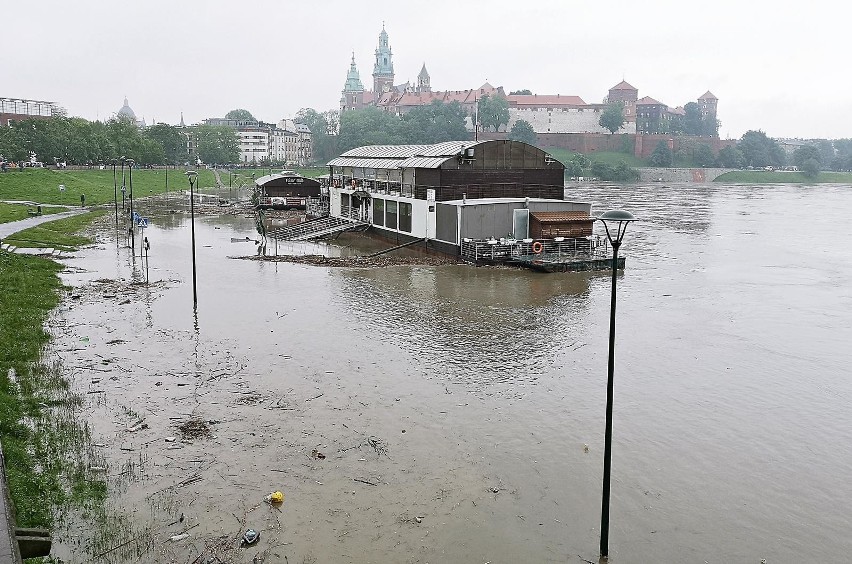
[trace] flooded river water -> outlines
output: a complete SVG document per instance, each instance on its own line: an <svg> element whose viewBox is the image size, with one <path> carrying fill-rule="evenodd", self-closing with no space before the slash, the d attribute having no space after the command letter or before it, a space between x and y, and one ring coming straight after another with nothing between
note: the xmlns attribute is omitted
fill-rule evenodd
<svg viewBox="0 0 852 564"><path fill-rule="evenodd" d="M189 217L161 215L140 206L151 217L150 287L125 284L145 276L141 263L107 233L99 245L76 254L63 277L79 297L63 303L54 328L56 348L77 390L84 392L98 462L107 466L114 506L127 514L139 541L106 556L114 561L232 562L597 562L599 531L610 287L608 274L540 274L521 270L454 265L351 269L230 259L254 253L254 243L230 240L257 237L252 220L238 217L197 217L198 309L193 313ZM568 187L568 198L594 202L595 214L615 207L629 210L643 221L629 227L623 248L628 264L618 281L610 550L614 562L782 563L847 561L852 550L852 378L852 237L845 221L852 199L849 186L688 186ZM325 244L280 243L279 253L325 252ZM249 527L262 532L258 544L236 550L234 541ZM75 546L73 524L57 548L73 562ZM280 508L262 502L275 489L286 495ZM197 435L180 433L191 420L204 425Z"/></svg>

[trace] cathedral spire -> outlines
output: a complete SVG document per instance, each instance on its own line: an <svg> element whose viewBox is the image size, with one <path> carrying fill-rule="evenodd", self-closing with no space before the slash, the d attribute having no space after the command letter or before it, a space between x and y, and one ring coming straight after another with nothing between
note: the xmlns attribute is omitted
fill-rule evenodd
<svg viewBox="0 0 852 564"><path fill-rule="evenodd" d="M373 91L377 97L383 93L391 90L393 86L394 76L394 71L392 57L392 51L389 45L388 35L383 22L383 27L379 37L379 42L378 47L375 52L375 61L373 73L374 84L373 85Z"/></svg>

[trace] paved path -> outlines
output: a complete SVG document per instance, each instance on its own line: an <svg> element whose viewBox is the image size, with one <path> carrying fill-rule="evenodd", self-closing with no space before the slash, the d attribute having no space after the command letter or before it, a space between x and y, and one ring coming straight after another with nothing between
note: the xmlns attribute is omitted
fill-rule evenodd
<svg viewBox="0 0 852 564"><path fill-rule="evenodd" d="M90 211L90 208L77 208L70 211L31 217L16 221L5 223L0 223L0 240L20 231L48 222L69 217Z"/></svg>

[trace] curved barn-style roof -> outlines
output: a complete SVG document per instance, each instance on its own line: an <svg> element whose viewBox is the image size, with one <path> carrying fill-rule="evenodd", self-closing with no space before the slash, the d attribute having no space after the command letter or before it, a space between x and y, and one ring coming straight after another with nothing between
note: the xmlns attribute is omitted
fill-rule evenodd
<svg viewBox="0 0 852 564"><path fill-rule="evenodd" d="M266 175L255 180L255 184L259 187L267 188L284 187L288 187L297 184L305 186L317 186L321 185L315 180L290 172L276 173L270 175Z"/></svg>
<svg viewBox="0 0 852 564"><path fill-rule="evenodd" d="M345 152L340 156L328 162L326 166L380 169L426 168L439 168L451 159L464 159L468 151L472 149L471 154L477 154L481 148L492 145L517 146L527 152L539 154L543 163L559 163L542 150L519 141L497 140L487 141L449 141L428 145L377 145L358 147Z"/></svg>

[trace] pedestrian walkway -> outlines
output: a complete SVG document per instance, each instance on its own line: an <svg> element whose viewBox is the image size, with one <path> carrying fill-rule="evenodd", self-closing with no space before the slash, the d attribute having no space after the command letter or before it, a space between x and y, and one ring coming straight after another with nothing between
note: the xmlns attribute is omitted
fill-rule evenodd
<svg viewBox="0 0 852 564"><path fill-rule="evenodd" d="M52 249L19 248L2 242L5 238L16 233L44 223L61 219L81 214L90 210L78 208L66 212L32 217L16 221L5 223L0 223L0 249L21 254L32 254L57 256L59 251Z"/></svg>

